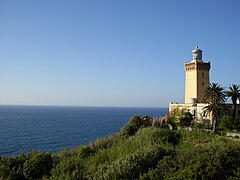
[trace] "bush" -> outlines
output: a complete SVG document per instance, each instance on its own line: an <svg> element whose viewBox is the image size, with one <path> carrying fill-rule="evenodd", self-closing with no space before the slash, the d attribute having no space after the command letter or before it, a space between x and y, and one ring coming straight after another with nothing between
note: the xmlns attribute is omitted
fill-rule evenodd
<svg viewBox="0 0 240 180"><path fill-rule="evenodd" d="M95 151L97 151L101 149L105 149L110 147L114 144L118 142L123 139L124 139L124 135L123 137L121 133L116 133L110 136L105 137L101 139L97 139L94 143L90 144L90 147Z"/></svg>
<svg viewBox="0 0 240 180"><path fill-rule="evenodd" d="M23 153L22 155L21 155L14 157L0 157L0 179L9 179L18 180L25 179L25 177L23 173L23 165L27 158L26 157Z"/></svg>
<svg viewBox="0 0 240 180"><path fill-rule="evenodd" d="M211 125L206 121L202 121L198 122L194 122L193 127L193 128L200 129L211 129Z"/></svg>
<svg viewBox="0 0 240 180"><path fill-rule="evenodd" d="M134 154L122 157L118 159L111 164L106 166L100 167L98 171L93 179L103 179L107 180L116 179L121 180L130 179L134 179L138 178L141 173L146 171L150 168L155 166L159 159L161 159L166 153L167 152L163 149L158 147L156 147L144 152L135 152Z"/></svg>
<svg viewBox="0 0 240 180"><path fill-rule="evenodd" d="M140 179L150 180L151 179L227 179L229 176L232 179L239 179L240 150L240 146L228 144L222 141L215 141L204 146L192 147L180 153L175 153L170 156L166 156L158 162L157 166L141 176Z"/></svg>
<svg viewBox="0 0 240 180"><path fill-rule="evenodd" d="M75 156L63 159L60 163L58 163L51 171L51 175L52 173L51 179L57 179L55 180L62 179L82 179L83 177L83 168L84 168L83 164L83 160L79 157L73 157Z"/></svg>
<svg viewBox="0 0 240 180"><path fill-rule="evenodd" d="M169 124L171 124L174 128L175 130L176 128L175 129L176 126L183 127L187 127L191 126L191 124L193 120L193 115L186 109L181 109L181 110L177 108L175 109L170 113L172 114L169 114L168 119Z"/></svg>
<svg viewBox="0 0 240 180"><path fill-rule="evenodd" d="M221 119L219 126L220 129L223 130L240 130L240 119L232 119L232 117L230 116L223 116Z"/></svg>
<svg viewBox="0 0 240 180"><path fill-rule="evenodd" d="M45 175L49 175L49 173L53 166L53 161L52 157L50 153L38 153L34 155L29 160L25 161L24 165L23 172L26 178L31 179L35 179L43 177Z"/></svg>
<svg viewBox="0 0 240 180"><path fill-rule="evenodd" d="M168 125L169 123L172 127L172 129L176 130L177 128L176 118L172 116L169 116L168 119Z"/></svg>
<svg viewBox="0 0 240 180"><path fill-rule="evenodd" d="M82 146L78 148L77 147L76 152L77 156L84 158L86 158L94 154L96 152L89 146Z"/></svg>
<svg viewBox="0 0 240 180"><path fill-rule="evenodd" d="M132 126L128 125L124 126L124 128L122 130L122 132L123 136L127 137L131 136L135 134L135 130Z"/></svg>
<svg viewBox="0 0 240 180"><path fill-rule="evenodd" d="M193 115L189 112L184 112L180 118L180 124L179 122L180 126L184 127L188 127L191 126L192 120L193 122Z"/></svg>
<svg viewBox="0 0 240 180"><path fill-rule="evenodd" d="M170 131L168 135L168 143L171 143L173 146L175 151L176 148L176 144L177 145L180 143L181 135L179 132L174 131Z"/></svg>
<svg viewBox="0 0 240 180"><path fill-rule="evenodd" d="M130 120L129 124L132 128L133 126L133 128L136 132L143 124L143 122L141 118L142 117L136 116L135 116Z"/></svg>

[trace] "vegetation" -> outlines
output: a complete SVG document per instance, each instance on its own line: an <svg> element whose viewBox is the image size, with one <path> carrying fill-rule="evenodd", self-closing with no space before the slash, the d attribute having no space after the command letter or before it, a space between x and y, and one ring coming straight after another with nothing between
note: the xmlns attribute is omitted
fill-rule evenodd
<svg viewBox="0 0 240 180"><path fill-rule="evenodd" d="M192 114L186 109L180 109L182 110L175 108L177 109L175 109L169 114L168 118L169 124L171 124L173 128L173 129L177 129L177 127L190 127L192 125L193 121L193 119L194 119Z"/></svg>
<svg viewBox="0 0 240 180"><path fill-rule="evenodd" d="M206 102L209 104L205 107L204 111L209 114L211 113L212 117L212 130L215 134L216 131L217 123L218 118L220 117L221 113L225 112L225 108L224 104L226 97L225 99L225 95L223 91L224 89L219 84L215 83L210 83L209 87L205 89L203 97L204 102Z"/></svg>
<svg viewBox="0 0 240 180"><path fill-rule="evenodd" d="M237 104L237 98L240 102L240 89L239 85L233 84L229 86L227 91L225 93L228 98L230 97L232 101L233 105L232 103L232 119L235 119Z"/></svg>
<svg viewBox="0 0 240 180"><path fill-rule="evenodd" d="M222 117L221 118L221 123L219 125L219 129L222 130L231 130L229 131L235 130L240 131L240 118L236 119L236 118L234 119L230 116L224 116Z"/></svg>
<svg viewBox="0 0 240 180"><path fill-rule="evenodd" d="M21 155L14 157L0 157L0 179L94 179L112 179L142 179L146 180L153 179L240 179L240 144L225 138L208 132L196 130L192 131L180 130L170 130L165 128L147 127L142 118L135 116L130 121L120 132L108 137L98 140L92 144L78 147L69 151L62 151L57 154L38 152L33 152L26 155Z"/></svg>
<svg viewBox="0 0 240 180"><path fill-rule="evenodd" d="M111 180L140 179L144 180L169 179L240 179L240 146L239 139L226 138L200 129L202 128L207 129L208 124L196 122L193 122L193 115L186 109L174 109L163 122L151 118L147 116L142 117L138 116L132 117L127 125L119 132L107 137L101 139L97 139L94 143L76 148L69 151L63 150L56 154L45 152L38 152L34 151L28 154L23 154L13 157L0 157L0 180L43 179L96 179ZM212 114L212 131L216 132L217 121L220 119L219 130L236 130L240 131L240 119L235 118L237 104L236 102L239 97L239 86L235 85L230 86L228 91L223 92L224 89L218 84L212 83L206 90L203 97L204 101L208 103L204 111ZM232 116L221 116L226 109L224 104L226 97L231 97L233 102L232 112ZM193 131L178 130L186 127L193 127ZM172 126L172 130L168 129L168 125Z"/></svg>

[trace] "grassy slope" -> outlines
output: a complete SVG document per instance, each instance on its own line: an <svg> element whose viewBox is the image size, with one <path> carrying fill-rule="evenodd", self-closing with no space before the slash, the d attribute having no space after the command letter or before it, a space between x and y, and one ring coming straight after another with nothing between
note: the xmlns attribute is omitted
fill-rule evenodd
<svg viewBox="0 0 240 180"><path fill-rule="evenodd" d="M224 166L229 164L227 164L218 159L224 159L225 162L228 157L224 156L230 152L236 159L236 163L240 163L240 159L236 152L240 152L240 148L239 144L228 141L219 136L207 132L199 131L180 131L182 138L181 142L174 152L173 146L166 141L169 131L157 128L149 127L151 128L142 128L133 136L126 139L122 139L115 143L110 147L106 149L100 149L93 155L86 159L85 166L84 176L91 179L135 179L139 178L146 179L162 179L160 178L169 179L180 179L188 177L189 179L205 177L221 177L224 173L228 173L227 177L237 172L237 167L231 165L231 167L235 168L232 172L228 172L220 170L224 164ZM195 174L202 172L199 177ZM169 166L169 164L173 164L173 167ZM165 168L165 172L161 171Z"/></svg>
<svg viewBox="0 0 240 180"><path fill-rule="evenodd" d="M126 179L216 179L228 179L240 178L240 143L226 139L220 136L208 132L198 131L179 131L182 137L180 143L174 151L173 145L168 143L169 130L151 127L146 128L140 128L135 135L127 138L120 133L117 133L110 137L101 140L97 140L94 144L87 146L82 146L69 152L63 151L56 155L52 155L53 163L51 170L46 173L44 168L38 173L45 179L119 179L117 180ZM0 159L0 179L7 179L6 177L10 177L9 179L15 179L11 177L23 177L29 172L34 172L33 163L26 168L27 161L37 162L41 164L47 162L41 159L45 154L35 156L34 154L26 158L22 157L21 163L18 163L19 171L13 171L10 166L14 158ZM28 177L35 177L31 173ZM5 172L8 167L9 171Z"/></svg>

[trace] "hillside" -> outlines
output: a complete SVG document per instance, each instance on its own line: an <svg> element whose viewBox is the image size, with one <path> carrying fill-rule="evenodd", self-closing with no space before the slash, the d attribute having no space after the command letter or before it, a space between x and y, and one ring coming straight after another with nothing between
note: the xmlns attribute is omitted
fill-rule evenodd
<svg viewBox="0 0 240 180"><path fill-rule="evenodd" d="M151 127L140 128L135 135L127 136L122 133L117 133L109 137L99 140L88 146L81 146L70 151L62 151L57 154L38 152L32 152L26 155L21 155L14 157L1 157L0 162L0 173L1 179L33 179L37 178L48 179L235 179L240 178L240 146L239 142L235 142L207 132L199 131L170 131L166 129ZM174 144L177 146L174 151ZM180 141L174 141L180 139Z"/></svg>

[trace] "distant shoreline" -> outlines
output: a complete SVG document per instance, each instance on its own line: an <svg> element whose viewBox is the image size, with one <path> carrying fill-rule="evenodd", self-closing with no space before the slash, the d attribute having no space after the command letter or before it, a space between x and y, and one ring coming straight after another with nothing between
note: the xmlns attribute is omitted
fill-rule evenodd
<svg viewBox="0 0 240 180"><path fill-rule="evenodd" d="M153 109L158 108L168 108L168 106L164 107L147 106L84 106L78 105L80 106L76 105L36 105L32 104L34 105L28 104L27 105L21 104L0 104L0 106L18 106L33 107L71 107L75 108L73 107L89 108L93 107L94 108L155 108Z"/></svg>

